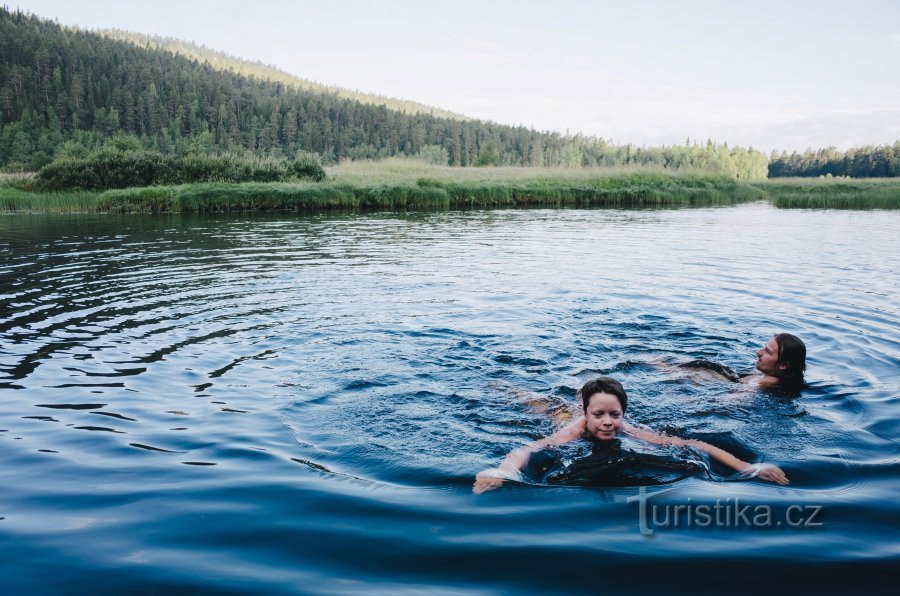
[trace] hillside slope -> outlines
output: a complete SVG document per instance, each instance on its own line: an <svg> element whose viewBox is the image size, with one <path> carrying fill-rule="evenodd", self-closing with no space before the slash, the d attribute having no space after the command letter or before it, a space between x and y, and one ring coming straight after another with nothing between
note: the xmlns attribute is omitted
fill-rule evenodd
<svg viewBox="0 0 900 596"><path fill-rule="evenodd" d="M188 58L190 44L184 44L181 53L160 47L162 42L138 44L64 26L35 16L0 8L0 169L34 171L51 160L65 147L93 150L120 133L136 136L145 148L171 154L247 151L263 156L292 157L301 151L318 153L325 164L347 159L377 159L395 156L425 155L430 162L453 166L494 165L569 167L600 166L645 166L676 171L699 170L742 178L758 178L766 176L766 157L755 150L713 144L655 148L609 145L602 139L547 132L425 113L426 106L400 103L393 109L300 83L298 79L267 67L255 68L226 59L218 63L215 52L205 51Z"/></svg>
<svg viewBox="0 0 900 596"><path fill-rule="evenodd" d="M437 117L462 121L475 120L466 116L416 102L407 100L366 93L334 86L328 86L293 75L275 67L261 62L246 60L190 42L169 37L151 35L116 29L104 29L95 32L112 40L127 42L143 48L169 51L187 58L207 63L217 70L232 72L239 75L281 83L292 88L317 93L329 93L341 98L378 106L383 105L390 109L410 114L425 114Z"/></svg>

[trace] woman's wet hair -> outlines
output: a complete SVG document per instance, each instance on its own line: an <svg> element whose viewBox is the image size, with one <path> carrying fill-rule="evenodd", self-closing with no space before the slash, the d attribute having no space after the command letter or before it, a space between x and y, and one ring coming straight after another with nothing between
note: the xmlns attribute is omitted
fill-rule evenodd
<svg viewBox="0 0 900 596"><path fill-rule="evenodd" d="M627 395L621 383L609 377L600 377L584 384L579 392L583 403L583 409L586 414L589 404L590 398L597 393L606 393L615 396L619 402L623 413L627 410Z"/></svg>
<svg viewBox="0 0 900 596"><path fill-rule="evenodd" d="M778 364L784 364L786 368L782 370L778 370L776 374L782 383L795 384L802 384L806 365L805 361L806 357L806 346L797 336L786 333L781 333L774 336L778 347Z"/></svg>

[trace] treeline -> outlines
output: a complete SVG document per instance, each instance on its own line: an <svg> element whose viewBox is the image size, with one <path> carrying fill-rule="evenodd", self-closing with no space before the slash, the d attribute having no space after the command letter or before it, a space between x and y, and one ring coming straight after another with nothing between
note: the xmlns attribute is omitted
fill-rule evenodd
<svg viewBox="0 0 900 596"><path fill-rule="evenodd" d="M610 166L633 165L679 171L699 171L725 175L738 179L758 179L766 177L767 159L763 153L752 148L730 147L726 144L717 144L709 140L704 144L688 141L683 146L669 146L644 148L632 145L595 147L592 139L585 140L575 136L563 150L564 161L558 165L571 166L573 162L565 159L567 154L572 153L576 164L579 155L583 156L582 166Z"/></svg>
<svg viewBox="0 0 900 596"><path fill-rule="evenodd" d="M560 135L486 122L441 118L425 113L405 113L326 92L314 92L274 80L217 69L208 62L114 40L0 8L0 169L34 171L52 161L63 144L73 143L90 151L100 148L109 138L121 133L137 136L145 149L171 155L200 150L210 154L246 149L264 157L291 158L299 151L317 153L326 164L345 159L376 159L394 156L446 155L445 163L454 166L485 165L558 166L574 167L639 165L675 170L700 170L743 178L764 178L767 158L758 151L711 144L656 148L614 146L599 138Z"/></svg>
<svg viewBox="0 0 900 596"><path fill-rule="evenodd" d="M833 147L817 150L809 149L802 153L794 152L790 154L783 152L777 155L774 151L769 159L768 177L794 177L845 176L855 178L869 178L900 177L900 140L891 145L855 147L843 152Z"/></svg>

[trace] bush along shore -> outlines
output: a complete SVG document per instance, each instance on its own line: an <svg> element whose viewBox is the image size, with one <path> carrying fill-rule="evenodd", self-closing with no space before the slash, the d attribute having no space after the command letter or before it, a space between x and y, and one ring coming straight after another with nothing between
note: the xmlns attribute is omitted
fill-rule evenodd
<svg viewBox="0 0 900 596"><path fill-rule="evenodd" d="M763 198L763 191L723 176L677 176L638 174L626 174L586 180L543 179L511 182L487 181L456 181L422 178L413 183L367 185L336 182L315 183L216 183L149 187L106 191L98 197L97 209L103 211L134 212L202 212L266 210L379 209L442 208L487 208L520 206L633 207L729 204Z"/></svg>
<svg viewBox="0 0 900 596"><path fill-rule="evenodd" d="M145 150L121 151L102 149L84 157L63 156L40 169L33 181L33 189L40 191L63 191L82 190L92 191L121 188L208 182L282 182L306 179L320 182L326 177L316 155L301 155L295 160L281 160L228 154L220 155L191 155L178 157Z"/></svg>

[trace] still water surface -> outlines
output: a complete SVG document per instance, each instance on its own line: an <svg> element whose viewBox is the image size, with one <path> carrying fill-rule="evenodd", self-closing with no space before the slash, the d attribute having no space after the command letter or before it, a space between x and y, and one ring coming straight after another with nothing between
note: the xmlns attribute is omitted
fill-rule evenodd
<svg viewBox="0 0 900 596"><path fill-rule="evenodd" d="M608 591L892 590L900 552L898 537L900 338L898 213L782 211L756 204L725 208L668 210L518 210L405 214L189 217L3 216L0 221L0 556L6 588L81 591L351 592L366 588L387 592ZM640 533L638 489L622 470L610 487L541 486L537 478L476 496L470 490L476 472L497 465L507 451L554 430L553 413L572 408L581 382L601 374L615 376L629 389L631 421L713 442L753 461L776 462L792 480L789 487L736 479L714 466L650 489L659 514L653 537ZM689 378L649 362L705 359L750 372L756 348L778 330L797 333L809 347L807 386L799 397L746 391L725 380ZM770 508L771 527L731 523L672 527L660 520L666 505L723 505L731 516L737 503ZM810 527L777 526L791 506L821 511Z"/></svg>

